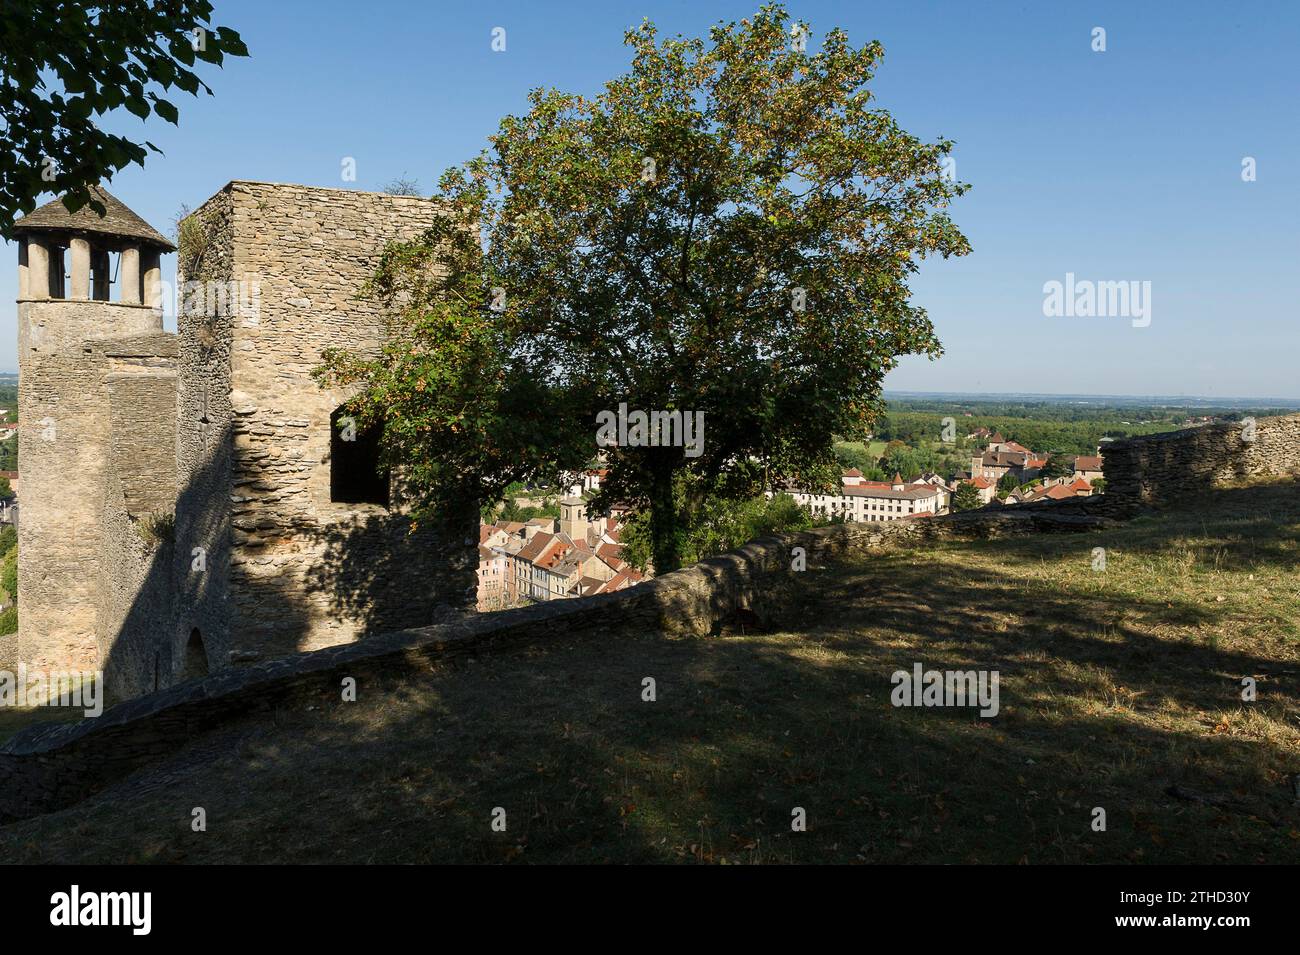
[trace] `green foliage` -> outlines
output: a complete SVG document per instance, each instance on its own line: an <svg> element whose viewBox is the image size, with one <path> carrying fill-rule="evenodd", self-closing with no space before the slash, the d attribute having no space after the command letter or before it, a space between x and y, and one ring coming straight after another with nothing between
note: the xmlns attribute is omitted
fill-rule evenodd
<svg viewBox="0 0 1300 955"><path fill-rule="evenodd" d="M10 239L13 219L35 207L37 197L46 192L65 193L65 206L74 211L89 203L93 210L103 215L102 204L91 198L87 186L110 180L114 173L131 163L143 166L148 150L159 151L151 144L104 131L96 120L121 107L143 120L153 114L174 125L179 121L176 106L158 94L175 88L192 95L211 91L190 68L198 61L221 66L226 56L247 56L247 49L235 30L211 26L212 4L206 0L126 0L110 4L73 4L48 0L6 0L0 7L0 140L0 233Z"/></svg>
<svg viewBox="0 0 1300 955"><path fill-rule="evenodd" d="M863 442L847 442L841 441L834 444L834 452L837 462L841 468L846 470L855 468L862 472L866 480L881 481L885 480L886 476L878 465L878 460Z"/></svg>
<svg viewBox="0 0 1300 955"><path fill-rule="evenodd" d="M879 466L889 480L896 472L905 480L915 477L924 471L934 471L940 467L940 457L928 447L913 448L904 446L890 447L881 459Z"/></svg>
<svg viewBox="0 0 1300 955"><path fill-rule="evenodd" d="M782 480L820 484L836 480L835 436L859 440L882 411L881 380L903 354L940 354L926 311L912 304L908 281L926 255L965 255L970 246L943 210L968 188L943 173L952 142L922 143L875 105L868 87L883 52L878 42L854 49L840 29L825 34L816 53L793 49L788 12L776 4L741 22L720 24L704 39L660 39L649 21L626 34L633 65L593 98L541 88L530 93L528 114L504 118L488 150L440 180L448 215L420 240L389 250L370 289L404 309L396 335L377 361L332 350L325 358L322 381L359 389L354 411L384 419L385 449L427 507L460 493L495 500L506 483L539 473L579 469L593 454L596 414L618 408L704 412L706 429L700 457L687 458L680 447L611 448L596 510L618 500L648 512L657 568L679 567L687 538L677 521L692 505L675 498L678 474L730 500L746 500Z"/></svg>
<svg viewBox="0 0 1300 955"><path fill-rule="evenodd" d="M678 515L676 527L681 538L678 544L685 565L733 550L759 537L805 529L813 525L811 515L788 494L777 494L769 499L763 494L742 501L710 494L700 498L679 485L677 499L693 502ZM621 535L624 559L644 572L653 566L653 541L649 514L640 511L629 520Z"/></svg>
<svg viewBox="0 0 1300 955"><path fill-rule="evenodd" d="M18 550L16 529L11 525L5 525L0 530L0 555L0 602L6 605L6 609L0 613L0 636L17 632L18 564Z"/></svg>
<svg viewBox="0 0 1300 955"><path fill-rule="evenodd" d="M951 498L951 511L956 512L975 509L983 506L980 500L978 491L971 483L963 482L958 485Z"/></svg>
<svg viewBox="0 0 1300 955"><path fill-rule="evenodd" d="M1064 454L1052 454L1048 459L1039 473L1039 478L1050 479L1068 477L1073 474L1073 464Z"/></svg>
<svg viewBox="0 0 1300 955"><path fill-rule="evenodd" d="M1094 454L1102 437L1120 438L1173 430L1188 422L1187 408L1173 406L1022 399L975 399L915 398L890 398L888 413L876 424L876 436L884 440L901 439L912 445L938 440L944 417L954 417L957 427L957 450L966 444L973 448L977 442L966 442L965 436L982 425L1039 453ZM1197 409L1198 414L1212 414L1220 418L1241 417L1243 412L1206 407ZM1257 417L1293 413L1294 409L1263 407L1247 409Z"/></svg>
<svg viewBox="0 0 1300 955"><path fill-rule="evenodd" d="M558 518L560 514L560 509L558 504L552 502L537 506L519 506L513 499L507 498L498 511L490 512L492 516L483 518L485 522L490 523L499 520L517 522L525 522L532 519L545 517Z"/></svg>
<svg viewBox="0 0 1300 955"><path fill-rule="evenodd" d="M18 435L16 434L0 443L0 470L9 471L18 471Z"/></svg>
<svg viewBox="0 0 1300 955"><path fill-rule="evenodd" d="M194 215L187 205L182 205L176 215L174 221L175 226L174 233L178 256L178 271L191 280L202 274L203 259L209 244L209 235L200 217Z"/></svg>
<svg viewBox="0 0 1300 955"><path fill-rule="evenodd" d="M997 484L998 491L1008 493L1018 488L1021 484L1013 472L1009 472L1001 477Z"/></svg>
<svg viewBox="0 0 1300 955"><path fill-rule="evenodd" d="M11 602L18 599L18 554L16 546L5 553L4 557L0 561L0 587Z"/></svg>

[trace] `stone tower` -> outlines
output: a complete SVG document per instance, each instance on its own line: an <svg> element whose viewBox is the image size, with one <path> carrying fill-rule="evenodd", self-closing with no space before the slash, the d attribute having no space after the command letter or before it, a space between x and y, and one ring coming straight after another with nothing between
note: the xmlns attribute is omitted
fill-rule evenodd
<svg viewBox="0 0 1300 955"><path fill-rule="evenodd" d="M19 528L19 659L34 667L95 670L101 660L105 581L100 572L106 542L105 477L118 464L127 464L146 486L115 487L136 508L170 508L164 499L174 495L174 437L175 394L174 345L162 331L160 256L174 248L162 235L105 190L91 190L107 212L102 217L87 205L72 214L56 199L16 222L14 232L19 242L19 286L18 313L20 401L19 469L23 487Z"/></svg>
<svg viewBox="0 0 1300 955"><path fill-rule="evenodd" d="M578 497L565 497L560 503L561 512L560 525L560 531L574 540L586 540L589 522L587 518L584 499Z"/></svg>
<svg viewBox="0 0 1300 955"><path fill-rule="evenodd" d="M182 289L204 287L203 307L182 308L178 317L178 494L175 529L177 603L174 665L199 642L210 662L252 662L356 640L367 634L428 624L440 608L471 608L476 591L477 509L456 515L457 532L443 535L426 524L414 532L390 476L376 461L377 443L365 434L349 435L343 419L346 392L323 388L311 377L325 348L340 344L368 357L378 354L385 340L386 314L378 302L358 294L389 242L413 239L442 215L436 199L235 180L200 205L181 226L178 274ZM231 290L214 302L212 288ZM197 554L205 570L193 571Z"/></svg>
<svg viewBox="0 0 1300 955"><path fill-rule="evenodd" d="M386 345L391 317L378 302L358 294L390 242L414 239L443 214L437 200L235 180L179 224L177 334L163 331L159 261L174 246L112 196L97 189L106 216L49 203L15 224L21 241L19 318L20 402L19 632L0 651L31 669L101 671L113 699L138 695L220 669L361 639L368 634L427 625L447 612L473 607L478 507L463 507L439 522L413 521L400 480L380 460L380 435L350 428L345 390L323 388L313 377L324 349L338 344L372 357Z"/></svg>

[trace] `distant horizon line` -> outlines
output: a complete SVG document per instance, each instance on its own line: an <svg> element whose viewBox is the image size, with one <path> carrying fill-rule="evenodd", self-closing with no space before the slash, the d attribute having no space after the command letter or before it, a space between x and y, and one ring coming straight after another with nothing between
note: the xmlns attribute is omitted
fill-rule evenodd
<svg viewBox="0 0 1300 955"><path fill-rule="evenodd" d="M1177 404L1192 402L1209 405L1244 404L1274 404L1300 407L1300 398L1289 398L1277 396L1258 397L1234 396L1172 395L1093 393L1005 392L939 391L921 391L894 389L886 389L881 393L886 397L963 398L1005 399L1010 398L1024 399L1028 398L1064 401L1071 400L1122 400L1128 402L1151 402Z"/></svg>
<svg viewBox="0 0 1300 955"><path fill-rule="evenodd" d="M884 397L911 398L982 399L1033 399L1063 401L1082 401L1119 400L1127 402L1146 402L1178 405L1190 402L1206 405L1238 405L1242 404L1300 406L1300 398L1273 396L1258 397L1242 396L1227 396L1134 394L1063 392L998 392L885 389L882 393ZM0 377L19 377L19 371L0 370Z"/></svg>

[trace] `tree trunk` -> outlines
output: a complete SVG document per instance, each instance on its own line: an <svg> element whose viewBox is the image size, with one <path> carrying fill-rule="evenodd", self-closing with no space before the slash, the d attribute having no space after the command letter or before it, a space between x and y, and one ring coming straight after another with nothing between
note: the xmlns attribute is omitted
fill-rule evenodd
<svg viewBox="0 0 1300 955"><path fill-rule="evenodd" d="M657 577L680 568L682 558L678 528L678 514L673 492L673 473L671 468L660 468L655 473L651 489L651 515L650 524L654 572Z"/></svg>

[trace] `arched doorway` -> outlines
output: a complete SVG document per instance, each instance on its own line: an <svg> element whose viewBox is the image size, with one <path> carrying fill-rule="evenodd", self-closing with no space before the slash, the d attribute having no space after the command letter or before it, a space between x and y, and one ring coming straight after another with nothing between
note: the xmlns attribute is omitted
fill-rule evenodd
<svg viewBox="0 0 1300 955"><path fill-rule="evenodd" d="M202 641L199 628L194 628L188 640L185 652L185 665L182 680L204 677L208 675L208 659Z"/></svg>

